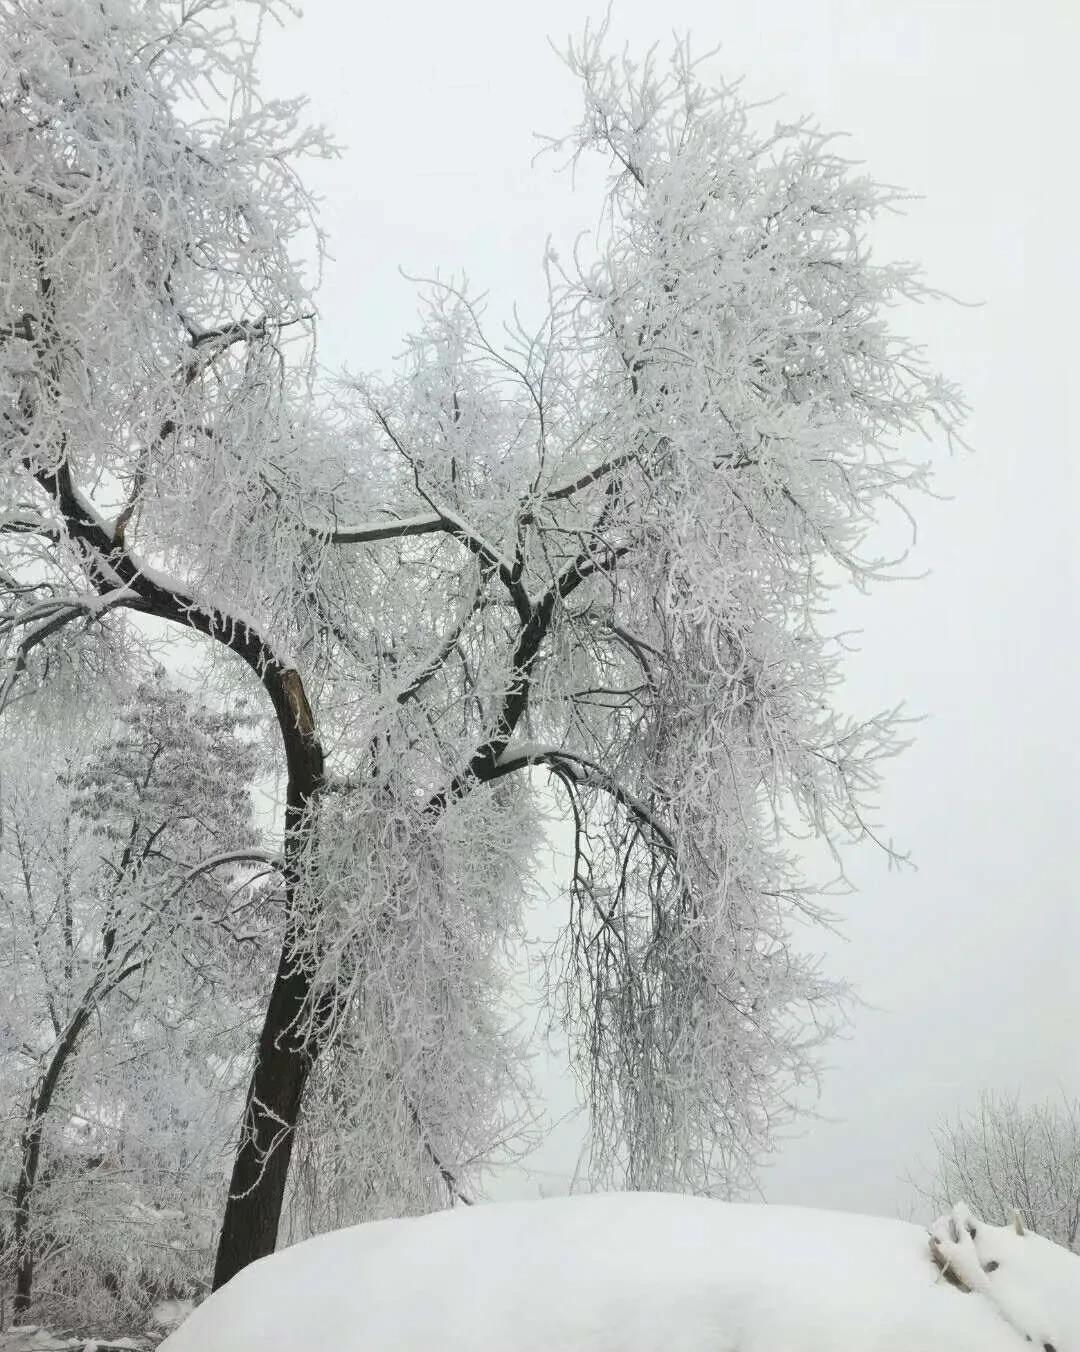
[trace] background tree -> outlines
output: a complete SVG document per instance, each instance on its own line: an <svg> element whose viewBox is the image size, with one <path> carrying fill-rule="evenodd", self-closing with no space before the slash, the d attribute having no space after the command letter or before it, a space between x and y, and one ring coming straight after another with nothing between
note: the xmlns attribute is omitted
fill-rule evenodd
<svg viewBox="0 0 1080 1352"><path fill-rule="evenodd" d="M48 1297L40 1307L63 1315L76 1300L84 1317L98 1304L126 1314L165 1286L189 1286L205 1257L210 1228L203 1221L201 1245L192 1238L193 1216L216 1203L221 1186L221 1140L235 1111L235 1065L247 1066L253 987L268 975L266 940L237 870L256 848L250 793L256 757L240 716L214 714L159 681L140 686L105 740L54 751L53 764L17 744L4 746L4 829L0 841L0 962L5 990L6 1034L0 1052L0 1081L12 1128L4 1148L4 1176L13 1180L7 1254L15 1269L14 1312L24 1317L30 1307L38 1258L44 1259Z"/></svg>
<svg viewBox="0 0 1080 1352"><path fill-rule="evenodd" d="M976 1212L994 1224L1008 1224L1018 1210L1025 1225L1044 1237L1080 1253L1080 1103L1074 1100L1026 1105L1016 1096L983 1092L973 1110L942 1121L932 1132L935 1163L918 1171L913 1182L916 1191L940 1214L948 1208L947 1198L965 1200Z"/></svg>
<svg viewBox="0 0 1080 1352"><path fill-rule="evenodd" d="M213 3L48 7L6 0L0 200L10 279L0 373L6 482L0 634L7 642L7 693L27 701L81 688L101 646L132 662L152 617L204 637L205 679L227 698L256 676L275 715L286 773L280 958L265 1009L218 1252L216 1283L274 1247L298 1123L337 1111L354 1124L367 1180L414 1170L410 1195L459 1189L529 1100L525 1065L507 1026L504 944L522 925L522 895L545 810L533 770L544 769L564 796L576 838L567 923L551 994L569 1027L590 1112L593 1178L728 1194L745 1188L842 1010L842 991L790 945L792 918L822 915L787 836L810 830L833 842L867 836L880 761L899 747L894 715L851 725L833 707L840 649L822 618L837 574L865 582L887 568L859 551L879 510L924 479L894 448L908 434L956 428L959 398L884 322L885 306L930 295L913 268L872 262L865 231L896 195L853 173L809 123L761 130L733 90L705 88L684 46L665 68L610 60L593 33L567 55L585 93L585 118L562 151L598 155L608 170L603 239L568 265L548 256L549 308L496 341L470 294L442 284L425 289L423 323L393 379L348 382L332 401L315 391L307 329L313 301L290 253L309 217L293 159L323 142L296 129L297 108L258 101L251 49Z"/></svg>

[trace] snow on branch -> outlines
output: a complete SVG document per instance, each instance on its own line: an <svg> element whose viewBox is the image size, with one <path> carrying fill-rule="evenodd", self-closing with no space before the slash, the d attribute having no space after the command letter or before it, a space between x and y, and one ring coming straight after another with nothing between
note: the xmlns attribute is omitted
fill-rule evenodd
<svg viewBox="0 0 1080 1352"><path fill-rule="evenodd" d="M522 743L509 745L496 760L492 779L535 765L545 765L558 773L565 783L576 789L598 788L628 809L633 816L656 837L666 851L674 856L676 852L675 840L670 831L648 806L623 786L600 764L582 755L561 748Z"/></svg>
<svg viewBox="0 0 1080 1352"><path fill-rule="evenodd" d="M334 544L362 544L446 531L449 523L443 514L423 514L406 518L362 524L350 528L334 530L327 538Z"/></svg>
<svg viewBox="0 0 1080 1352"><path fill-rule="evenodd" d="M34 650L56 636L74 621L83 617L89 622L101 618L115 607L130 605L138 601L137 594L128 587L121 586L113 590L84 596L51 598L9 615L0 615L0 648L4 647L4 640L15 633L20 635L12 647L9 669L0 688L0 714L6 705L19 676L26 672L29 657Z"/></svg>

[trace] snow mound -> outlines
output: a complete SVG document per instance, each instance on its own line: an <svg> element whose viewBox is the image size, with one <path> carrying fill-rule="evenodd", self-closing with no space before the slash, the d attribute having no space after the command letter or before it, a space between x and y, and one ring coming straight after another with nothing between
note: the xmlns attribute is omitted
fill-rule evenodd
<svg viewBox="0 0 1080 1352"><path fill-rule="evenodd" d="M617 1194L458 1209L418 1218L377 1222L329 1233L252 1264L203 1304L162 1345L160 1352L431 1352L735 1352L1013 1352L1043 1346L1058 1352L1080 1352L1080 1263L1075 1256L1037 1237L987 1225L960 1207L933 1227L933 1251L927 1230L899 1221L795 1208L736 1204L664 1194Z"/></svg>

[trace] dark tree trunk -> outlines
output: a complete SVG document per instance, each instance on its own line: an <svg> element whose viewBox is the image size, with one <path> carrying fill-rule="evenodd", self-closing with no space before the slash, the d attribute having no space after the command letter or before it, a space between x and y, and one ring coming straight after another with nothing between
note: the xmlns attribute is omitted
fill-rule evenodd
<svg viewBox="0 0 1080 1352"><path fill-rule="evenodd" d="M250 1262L274 1252L294 1140L306 1082L315 1058L315 1050L301 1045L296 1023L308 997L311 982L306 972L293 969L289 944L284 945L260 1039L251 1081L218 1246L213 1281L215 1291Z"/></svg>
<svg viewBox="0 0 1080 1352"><path fill-rule="evenodd" d="M14 1197L12 1242L17 1264L13 1307L17 1322L28 1312L31 1303L34 1274L34 1255L30 1235L33 1195L39 1173L45 1122L63 1072L94 1007L97 991L91 988L62 1033L43 1076L32 1095L21 1140L20 1171Z"/></svg>
<svg viewBox="0 0 1080 1352"><path fill-rule="evenodd" d="M318 801L323 781L323 755L300 679L295 671L287 670L277 680L262 677L278 714L288 769L285 848L286 934L259 1041L217 1249L213 1281L215 1291L249 1263L274 1252L295 1136L307 1080L318 1054L318 1046L304 1036L301 1021L311 994L311 978L306 965L296 966L293 941L304 929L302 873L309 866L317 824Z"/></svg>

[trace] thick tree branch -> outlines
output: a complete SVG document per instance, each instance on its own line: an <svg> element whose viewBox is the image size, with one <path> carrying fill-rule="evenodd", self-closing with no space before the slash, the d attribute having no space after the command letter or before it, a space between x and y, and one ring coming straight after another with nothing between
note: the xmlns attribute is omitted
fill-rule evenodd
<svg viewBox="0 0 1080 1352"><path fill-rule="evenodd" d="M454 533L455 527L443 510L383 521L375 521L326 533L313 529L312 534L326 539L333 544L361 544L433 533L446 532ZM536 501L539 505L566 499L617 472L637 458L633 452L611 458L570 481L544 492ZM535 507L521 519L527 523L535 520Z"/></svg>
<svg viewBox="0 0 1080 1352"><path fill-rule="evenodd" d="M50 495L69 536L79 551L89 582L101 597L121 596L113 603L193 629L228 648L246 663L268 692L281 730L290 778L310 779L310 757L316 745L313 722L300 677L251 624L219 610L203 606L183 590L147 570L122 546L73 483L69 462L65 460L54 470L37 469L35 476L41 487ZM321 775L321 750L316 754Z"/></svg>
<svg viewBox="0 0 1080 1352"><path fill-rule="evenodd" d="M385 540L445 532L448 524L440 514L421 514L412 517L362 524L353 528L334 531L323 537L321 533L313 530L313 534L319 535L333 544L357 544L381 542Z"/></svg>
<svg viewBox="0 0 1080 1352"><path fill-rule="evenodd" d="M547 491L542 496L541 501L545 503L568 498L587 487L604 479L637 460L637 452L627 453L613 457L569 482Z"/></svg>

